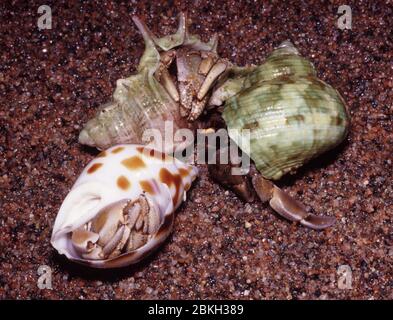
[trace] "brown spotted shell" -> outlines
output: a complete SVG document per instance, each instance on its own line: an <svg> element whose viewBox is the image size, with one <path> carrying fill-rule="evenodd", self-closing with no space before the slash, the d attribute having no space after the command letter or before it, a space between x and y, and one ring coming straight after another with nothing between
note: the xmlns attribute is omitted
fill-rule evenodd
<svg viewBox="0 0 393 320"><path fill-rule="evenodd" d="M183 200L186 192L190 187L197 174L196 168L171 157L139 145L118 145L102 152L86 166L62 204L54 225L51 242L60 254L64 254L71 260L97 268L105 268L120 267L138 262L149 254L161 244L170 233L173 225L174 212ZM144 224L140 221L140 232L134 234L144 238L143 245L133 250L126 249L132 235L134 224L130 227L130 217L119 216L128 206L133 205L139 200L139 206L148 206L150 211ZM104 241L103 248L98 246L100 239L105 237L109 239ZM111 233L110 226L114 226L116 233ZM99 255L94 253L97 247L101 250ZM107 255L103 254L101 249L106 249ZM107 231L103 226L109 226ZM111 225L110 220L116 221ZM148 219L155 221L146 221Z"/></svg>

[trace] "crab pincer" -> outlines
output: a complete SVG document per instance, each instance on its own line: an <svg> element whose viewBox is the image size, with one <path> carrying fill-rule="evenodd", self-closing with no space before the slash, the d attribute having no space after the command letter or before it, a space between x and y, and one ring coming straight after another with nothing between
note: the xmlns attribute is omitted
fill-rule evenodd
<svg viewBox="0 0 393 320"><path fill-rule="evenodd" d="M255 175L252 179L252 184L259 198L264 202L269 202L270 207L281 216L291 221L298 222L307 227L318 230L324 229L331 226L335 223L335 218L328 216L318 216L308 212L305 206L268 180L259 175Z"/></svg>
<svg viewBox="0 0 393 320"><path fill-rule="evenodd" d="M256 168L255 164L251 164L247 175L233 175L232 168L241 166L241 163L233 163L229 156L228 163L220 163L220 159L221 154L229 151L225 148L216 151L215 156L217 158L208 165L209 175L217 182L235 192L240 198L246 202L253 202L257 197L264 203L268 203L273 210L281 216L291 221L298 222L304 226L317 230L324 229L334 224L335 218L328 216L318 216L308 212L302 204L277 186L271 181L263 177Z"/></svg>

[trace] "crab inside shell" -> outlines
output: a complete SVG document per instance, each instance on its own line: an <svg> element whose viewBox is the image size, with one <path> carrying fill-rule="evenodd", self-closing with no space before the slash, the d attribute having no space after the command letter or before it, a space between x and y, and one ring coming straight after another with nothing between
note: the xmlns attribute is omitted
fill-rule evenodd
<svg viewBox="0 0 393 320"><path fill-rule="evenodd" d="M67 207L67 202L74 200L69 198L65 200L65 209L82 213L83 210L93 212L93 215L84 215L86 218L78 222L73 223L68 226L55 226L54 230L58 230L52 237L52 244L58 251L77 263L86 264L96 268L108 268L125 266L139 261L155 250L165 239L171 231L175 212L170 208L164 213L154 199L143 193L136 199L124 199L96 207L101 209L89 209L94 201L92 196L92 201L70 207ZM82 185L77 191L82 193L92 186Z"/></svg>
<svg viewBox="0 0 393 320"><path fill-rule="evenodd" d="M60 254L64 254L70 260L97 268L109 268L120 267L136 263L154 251L168 236L172 229L176 209L185 198L186 192L190 187L197 174L197 169L176 159L140 145L118 145L106 150L90 162L82 172L60 207L53 229L51 242L53 246Z"/></svg>
<svg viewBox="0 0 393 320"><path fill-rule="evenodd" d="M158 230L161 223L161 217L155 205L142 194L136 201L124 200L110 205L100 210L94 218L72 232L71 238L72 244L77 252L85 259L100 260L111 259L135 250L146 244Z"/></svg>
<svg viewBox="0 0 393 320"><path fill-rule="evenodd" d="M133 21L142 35L145 43L145 51L139 62L137 73L122 79L118 79L112 100L100 107L95 117L88 121L79 135L79 142L88 145L103 149L115 144L124 143L144 143L143 134L146 130L154 128L160 131L162 135L166 135L164 124L167 120L173 124L174 130L185 128L195 129L195 122L203 112L211 95L211 89L220 79L224 78L232 65L228 60L220 58L217 53L217 36L213 36L208 42L203 42L199 37L188 32L185 14L180 14L178 29L176 33L159 38L154 35L142 20L137 17L133 17ZM164 151L172 151L170 146L165 146Z"/></svg>

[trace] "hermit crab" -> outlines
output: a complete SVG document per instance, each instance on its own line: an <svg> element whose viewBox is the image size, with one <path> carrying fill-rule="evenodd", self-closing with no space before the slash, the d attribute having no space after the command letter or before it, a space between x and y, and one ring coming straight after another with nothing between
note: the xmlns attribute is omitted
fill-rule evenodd
<svg viewBox="0 0 393 320"><path fill-rule="evenodd" d="M141 145L122 144L113 147L102 152L86 166L65 199L57 215L53 230L51 242L60 254L64 254L67 258L75 262L97 268L107 268L122 267L139 261L151 253L165 240L172 230L175 210L180 205L197 174L197 169L169 156Z"/></svg>
<svg viewBox="0 0 393 320"><path fill-rule="evenodd" d="M252 161L250 175L233 176L230 169L233 164L211 163L209 170L214 178L236 190L245 200L250 201L255 193L264 201L269 201L272 208L284 217L315 229L324 229L335 221L330 217L316 216L308 213L301 204L273 184L272 180L278 180L284 175L295 170L310 160L342 142L348 132L349 118L344 101L337 91L317 77L315 69L311 62L301 56L296 48L289 42L284 42L259 66L238 67L217 55L217 38L213 37L208 43L202 42L198 36L188 34L185 16L181 13L179 27L176 33L160 38L155 37L139 18L132 18L143 36L146 47L136 74L124 79L118 79L112 101L101 107L97 115L89 121L79 135L79 142L102 149L120 143L145 143L144 134L148 128L157 128L165 135L164 122L171 121L175 129L200 127L199 118L205 107L210 107L206 114L219 112L231 138ZM249 149L235 133L245 130L250 132ZM172 151L175 145L166 145L164 151ZM208 129L216 129L209 126L201 125ZM226 151L220 149L216 155Z"/></svg>
<svg viewBox="0 0 393 320"><path fill-rule="evenodd" d="M230 174L231 163L220 165L219 160L222 150L217 152L216 163L209 166L209 171L214 179L228 185L246 201L252 201L255 193L252 188L263 202L269 201L270 206L283 217L315 229L322 229L334 224L334 218L314 215L307 212L304 206L277 187L269 180L278 180L286 173L294 171L311 159L336 146L345 138L348 130L349 118L344 101L338 92L329 85L317 78L315 69L311 62L300 56L299 51L287 40L279 46L266 60L263 64L257 67L249 74L231 78L215 90L210 101L216 104L226 103L222 115L228 130L229 135L237 144L253 161L249 176L234 176ZM246 146L236 133L242 130L250 130L250 140Z"/></svg>
<svg viewBox="0 0 393 320"><path fill-rule="evenodd" d="M134 22L141 33L145 42L145 50L138 67L137 74L117 81L112 100L101 107L95 117L86 124L79 136L80 143L103 149L118 143L140 143L144 141L144 132L152 128L159 129L164 136L165 132L164 122L172 121L174 131L183 128L194 128L194 121L199 117L207 103L210 94L209 90L215 82L232 65L229 61L219 58L216 51L217 47L217 36L212 37L206 44L198 36L189 34L186 23L186 18L184 14L180 15L177 33L160 38L155 37L141 20L137 17L133 17ZM173 66L176 70L174 75L168 72ZM165 150L170 151L174 146L165 146Z"/></svg>

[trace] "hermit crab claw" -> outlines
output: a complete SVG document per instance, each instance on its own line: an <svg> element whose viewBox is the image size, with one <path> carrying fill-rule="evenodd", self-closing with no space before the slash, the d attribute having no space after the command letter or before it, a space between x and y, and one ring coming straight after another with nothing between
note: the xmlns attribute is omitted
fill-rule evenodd
<svg viewBox="0 0 393 320"><path fill-rule="evenodd" d="M326 228L334 224L335 220L333 217L323 216L317 216L309 213L303 205L275 185L269 180L266 179L259 173L254 164L249 167L249 175L232 175L232 168L240 166L240 163L234 163L228 159L229 164L220 162L221 157L221 153L229 152L225 148L215 151L214 156L209 163L208 168L210 176L216 181L232 190L242 199L247 202L253 202L256 195L263 202L269 202L270 206L280 215L288 220L298 222L307 227L318 230Z"/></svg>
<svg viewBox="0 0 393 320"><path fill-rule="evenodd" d="M267 179L264 179L261 175L257 175L252 178L252 183L256 192L261 200L265 202L269 201L270 206L279 214L288 220L298 222L307 227L318 230L324 229L331 226L335 223L335 218L327 216L317 216L308 212L300 202L294 199Z"/></svg>

